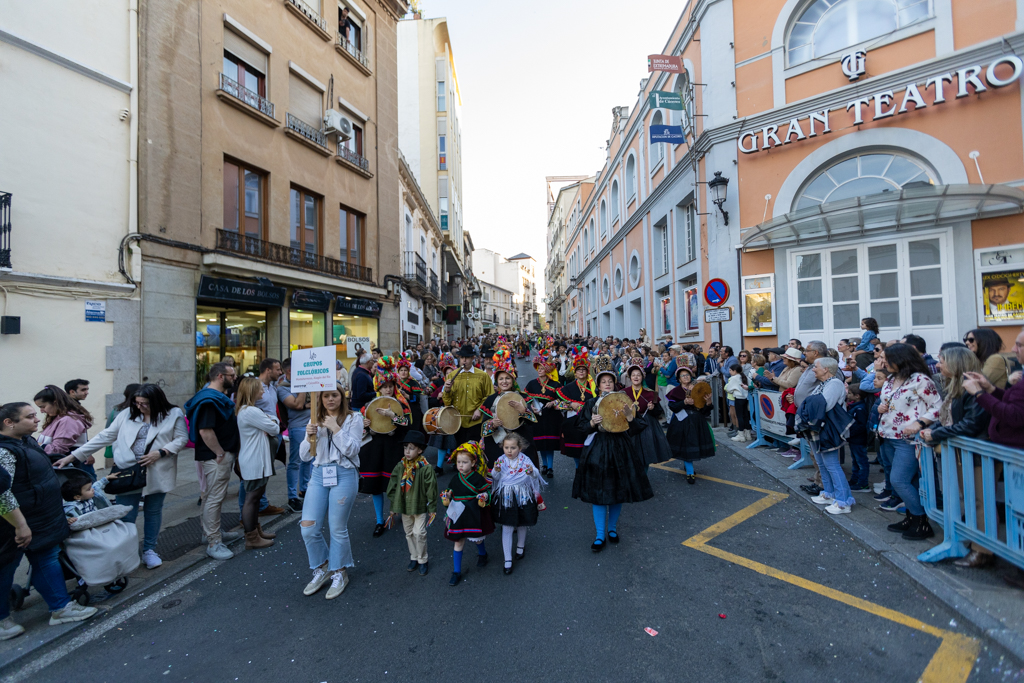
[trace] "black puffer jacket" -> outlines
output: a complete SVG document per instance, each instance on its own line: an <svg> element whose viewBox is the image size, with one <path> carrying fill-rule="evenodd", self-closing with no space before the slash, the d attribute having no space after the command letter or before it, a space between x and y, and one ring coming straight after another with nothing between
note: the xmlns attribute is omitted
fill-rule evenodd
<svg viewBox="0 0 1024 683"><path fill-rule="evenodd" d="M61 487L48 457L31 436L20 440L0 435L0 447L13 453L16 461L11 489L32 533L32 540L28 548L35 551L47 549L63 541L69 534L68 526L63 510L63 500L61 496ZM0 547L5 549L14 544L15 530L11 524L0 521Z"/></svg>
<svg viewBox="0 0 1024 683"><path fill-rule="evenodd" d="M973 438L986 438L991 415L983 409L972 395L965 391L960 396L953 399L951 403L950 412L953 422L949 427L941 426L932 430L931 435L933 443L959 436Z"/></svg>

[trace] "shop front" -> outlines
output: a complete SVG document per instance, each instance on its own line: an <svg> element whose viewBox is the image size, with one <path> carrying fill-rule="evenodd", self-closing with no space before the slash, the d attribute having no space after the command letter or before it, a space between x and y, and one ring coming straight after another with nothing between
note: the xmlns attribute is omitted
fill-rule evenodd
<svg viewBox="0 0 1024 683"><path fill-rule="evenodd" d="M326 329L328 312L331 306L333 295L327 291L315 290L295 289L292 294L289 311L289 351L293 352L300 349L327 346Z"/></svg>
<svg viewBox="0 0 1024 683"><path fill-rule="evenodd" d="M338 359L343 361L348 368L363 350L367 351L377 347L379 342L379 319L381 315L382 306L380 302L366 299L343 296L336 296L333 303L332 326L332 344L336 345Z"/></svg>
<svg viewBox="0 0 1024 683"><path fill-rule="evenodd" d="M285 302L285 289L271 285L204 276L200 280L196 303L195 349L196 353L195 385L197 390L205 384L211 365L230 359L234 362L238 373L257 372L259 364L268 355L267 344L268 316L277 316Z"/></svg>

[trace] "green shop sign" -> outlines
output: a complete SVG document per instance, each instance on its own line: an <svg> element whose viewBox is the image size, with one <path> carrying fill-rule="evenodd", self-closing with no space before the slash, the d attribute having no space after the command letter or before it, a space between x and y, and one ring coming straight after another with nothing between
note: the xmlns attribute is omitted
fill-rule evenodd
<svg viewBox="0 0 1024 683"><path fill-rule="evenodd" d="M652 91L649 95L650 108L659 108L683 111L682 94L664 91Z"/></svg>

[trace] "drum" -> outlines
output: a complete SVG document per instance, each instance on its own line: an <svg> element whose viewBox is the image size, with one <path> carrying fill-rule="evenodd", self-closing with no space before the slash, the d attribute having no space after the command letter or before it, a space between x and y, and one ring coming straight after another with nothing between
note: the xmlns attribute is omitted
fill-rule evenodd
<svg viewBox="0 0 1024 683"><path fill-rule="evenodd" d="M502 392L494 402L492 408L494 416L501 420L503 427L508 430L514 430L520 427L522 420L520 410L511 406L510 402L519 402L525 405L527 402L525 398L515 391Z"/></svg>
<svg viewBox="0 0 1024 683"><path fill-rule="evenodd" d="M695 408L700 409L704 408L712 394L712 387L706 382L697 382L692 387L689 394L693 401Z"/></svg>
<svg viewBox="0 0 1024 683"><path fill-rule="evenodd" d="M615 433L626 432L630 426L626 416L633 416L635 409L633 402L625 392L612 392L597 399L594 411L604 419L598 426L601 431Z"/></svg>
<svg viewBox="0 0 1024 683"><path fill-rule="evenodd" d="M379 414L377 409L392 410L398 416L403 416L403 406L398 400L392 397L381 396L374 399L366 406L365 417L370 420L370 431L379 434L389 434L395 431L397 427L389 416Z"/></svg>
<svg viewBox="0 0 1024 683"><path fill-rule="evenodd" d="M439 434L448 435L455 435L461 427L461 417L456 408L449 406L445 407L437 407L429 409L424 415L423 420L423 427L425 432L429 435Z"/></svg>

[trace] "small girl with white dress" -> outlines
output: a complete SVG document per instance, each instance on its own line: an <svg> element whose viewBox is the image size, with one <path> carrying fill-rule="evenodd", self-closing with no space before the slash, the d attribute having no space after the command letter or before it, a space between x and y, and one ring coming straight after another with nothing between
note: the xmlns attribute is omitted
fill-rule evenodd
<svg viewBox="0 0 1024 683"><path fill-rule="evenodd" d="M492 492L491 497L494 521L502 526L502 540L504 555L504 572L507 576L513 572L512 542L513 530L517 536L517 547L515 559L520 560L524 557L527 528L537 523L539 506L543 504L540 494L544 482L537 467L523 452L529 445L524 436L510 431L502 442L503 453L495 462L492 472Z"/></svg>

